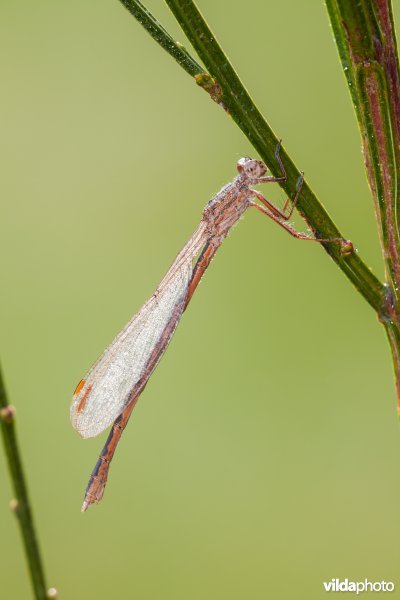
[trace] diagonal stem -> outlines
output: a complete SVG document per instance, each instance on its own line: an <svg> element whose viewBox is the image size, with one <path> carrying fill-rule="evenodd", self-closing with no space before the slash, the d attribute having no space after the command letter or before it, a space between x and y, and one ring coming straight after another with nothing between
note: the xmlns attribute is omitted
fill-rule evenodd
<svg viewBox="0 0 400 600"><path fill-rule="evenodd" d="M270 167L273 175L279 175L275 159L275 151L278 139L257 108L201 14L192 0L165 0L207 69L208 73L194 73L196 81L209 92L212 98L229 114L252 144L266 164ZM338 244L323 244L324 248L367 301L380 315L386 311L386 289L372 273L356 252L345 256ZM316 237L325 239L344 238L308 184L304 182L301 195L297 207L302 216L307 220ZM299 175L299 170L282 147L281 154L287 174L287 180L280 184L289 197L295 188ZM143 19L138 17L130 7L138 4L137 0L120 0L143 25ZM175 57L175 48L173 52L165 40L159 41L160 29L156 35L151 34L158 43ZM181 46L169 36L169 40L177 47ZM185 70L190 72L182 63L178 61Z"/></svg>
<svg viewBox="0 0 400 600"><path fill-rule="evenodd" d="M194 76L198 74L204 73L204 69L196 62L182 45L175 41L159 22L139 0L119 0L128 10L141 24L146 30L180 65L189 75Z"/></svg>
<svg viewBox="0 0 400 600"><path fill-rule="evenodd" d="M55 590L46 591L44 571L30 505L25 477L15 429L15 409L8 403L2 374L0 369L0 419L2 435L9 469L16 498L10 503L17 517L20 527L29 568L35 600L47 600Z"/></svg>

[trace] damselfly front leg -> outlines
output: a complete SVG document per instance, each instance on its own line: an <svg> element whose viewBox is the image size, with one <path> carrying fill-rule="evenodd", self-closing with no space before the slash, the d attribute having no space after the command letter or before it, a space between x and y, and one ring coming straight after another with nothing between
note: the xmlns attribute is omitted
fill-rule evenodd
<svg viewBox="0 0 400 600"><path fill-rule="evenodd" d="M294 212L300 193L304 178L304 174L302 171L296 186L296 194L293 200L288 197L285 202L283 209L280 209L265 198L262 193L257 190L250 188L256 197L274 214L283 220L289 220ZM286 171L280 156L281 140L280 140L277 145L275 152L275 156L283 176L278 177L264 176L258 178L253 182L257 184L266 183L278 183L285 182L287 179ZM287 212L287 207L290 206L289 212Z"/></svg>
<svg viewBox="0 0 400 600"><path fill-rule="evenodd" d="M275 157L281 170L282 174L280 177L268 176L263 175L254 179L252 183L254 184L263 183L274 183L285 182L287 179L287 174L280 156L281 143L281 139L276 146Z"/></svg>

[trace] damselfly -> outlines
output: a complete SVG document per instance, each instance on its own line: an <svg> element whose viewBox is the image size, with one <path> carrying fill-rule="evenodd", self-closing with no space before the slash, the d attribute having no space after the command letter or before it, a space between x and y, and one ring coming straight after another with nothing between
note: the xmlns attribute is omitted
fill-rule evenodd
<svg viewBox="0 0 400 600"><path fill-rule="evenodd" d="M343 254L351 252L351 243L340 238L330 239L320 239L298 232L288 223L299 197L303 181L303 173L300 175L293 200L288 199L281 211L251 185L286 181L286 174L279 152L281 147L278 143L275 155L282 173L281 177L266 176L267 168L263 161L246 158L240 159L237 164L238 174L234 180L222 188L205 207L199 226L180 252L155 292L108 347L76 388L71 407L71 420L74 427L84 438L94 437L113 423L109 436L89 480L82 509L86 510L88 506L101 500L106 484L110 462L137 400L166 349L180 319L208 266L227 234L248 208L253 207L269 217L296 238L320 242L333 242L341 244ZM262 204L255 203L254 198L258 199Z"/></svg>

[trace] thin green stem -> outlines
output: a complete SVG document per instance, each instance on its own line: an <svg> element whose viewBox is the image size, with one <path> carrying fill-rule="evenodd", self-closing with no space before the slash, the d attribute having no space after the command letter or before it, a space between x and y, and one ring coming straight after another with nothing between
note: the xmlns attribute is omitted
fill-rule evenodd
<svg viewBox="0 0 400 600"><path fill-rule="evenodd" d="M219 97L220 93L220 88L205 70L196 61L189 53L183 45L175 40L171 36L159 22L139 0L119 0L162 48L168 52L187 73L195 78L197 84L210 94L211 98L218 103L221 104Z"/></svg>
<svg viewBox="0 0 400 600"><path fill-rule="evenodd" d="M209 92L212 98L229 113L275 176L280 174L275 157L275 151L278 139L257 108L195 4L190 0L165 0L200 58L209 72L200 77L195 77L196 81ZM324 244L325 249L372 307L380 314L385 310L386 291L384 287L355 252L345 256L340 245L336 243ZM344 238L306 181L305 181L298 205L299 212L308 222L316 237L325 239ZM288 195L293 194L299 175L299 171L283 147L280 153L287 172L287 181L280 184ZM174 52L165 44L161 45L175 57ZM121 0L126 6L132 2ZM150 32L157 41L161 43L157 36ZM135 12L131 11L137 19ZM138 19L143 24L142 18Z"/></svg>
<svg viewBox="0 0 400 600"><path fill-rule="evenodd" d="M172 37L157 20L139 0L119 0L128 10L142 25L161 47L165 49L189 75L194 76L205 72L203 68L192 58L188 52L179 42L175 41Z"/></svg>
<svg viewBox="0 0 400 600"><path fill-rule="evenodd" d="M2 435L11 478L15 494L15 498L11 504L19 522L32 583L35 600L47 600L49 597L46 591L46 587L43 566L34 525L22 463L20 451L18 445L15 427L15 409L8 403L2 374L0 369L0 419Z"/></svg>

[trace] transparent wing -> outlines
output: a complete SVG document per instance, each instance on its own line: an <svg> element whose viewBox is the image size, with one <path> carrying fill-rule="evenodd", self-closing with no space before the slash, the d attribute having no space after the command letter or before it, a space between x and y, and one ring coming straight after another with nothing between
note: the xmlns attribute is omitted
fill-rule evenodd
<svg viewBox="0 0 400 600"><path fill-rule="evenodd" d="M71 406L71 420L74 428L85 438L94 437L114 422L129 402L140 393L169 343L185 307L186 296L193 270L193 260L199 253L205 242L205 225L201 222L199 227L178 255L155 293L129 322L104 352L77 387Z"/></svg>

